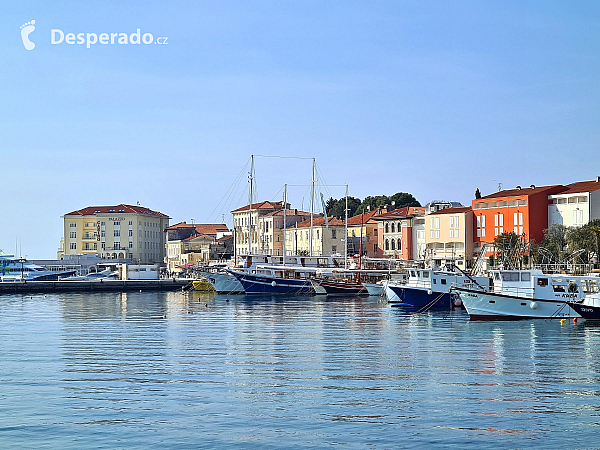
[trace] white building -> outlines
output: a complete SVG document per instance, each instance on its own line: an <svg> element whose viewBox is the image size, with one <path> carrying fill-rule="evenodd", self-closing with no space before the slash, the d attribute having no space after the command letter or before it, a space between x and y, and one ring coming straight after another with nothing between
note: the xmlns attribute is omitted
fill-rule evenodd
<svg viewBox="0 0 600 450"><path fill-rule="evenodd" d="M600 176L594 180L578 182L565 186L565 190L559 193L547 196L549 200L548 211L548 226L556 224L568 226L568 227L585 225L590 221L596 219L600 219Z"/></svg>

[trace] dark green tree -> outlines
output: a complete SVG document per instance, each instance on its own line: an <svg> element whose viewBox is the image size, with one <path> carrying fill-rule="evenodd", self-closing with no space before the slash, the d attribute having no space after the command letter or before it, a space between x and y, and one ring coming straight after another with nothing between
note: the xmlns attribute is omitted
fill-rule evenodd
<svg viewBox="0 0 600 450"><path fill-rule="evenodd" d="M597 241L596 236L592 230L595 225L586 224L586 225L578 227L570 227L566 234L566 239L568 244L569 256L575 260L569 262L576 263L578 258L580 262L587 263L591 262L593 256L597 250Z"/></svg>
<svg viewBox="0 0 600 450"><path fill-rule="evenodd" d="M345 212L346 202L345 196L339 199L335 199L331 198L326 202L326 207L327 215L336 217L342 220L345 216ZM349 196L348 199L348 217L354 216L358 209L361 204L361 200L355 197Z"/></svg>
<svg viewBox="0 0 600 450"><path fill-rule="evenodd" d="M555 224L544 230L544 238L536 252L536 262L541 263L545 262L550 263L558 263L564 260L567 255L567 241L566 237L568 229L565 225Z"/></svg>
<svg viewBox="0 0 600 450"><path fill-rule="evenodd" d="M475 199L479 199L481 198L481 194L479 188L477 188L475 192Z"/></svg>

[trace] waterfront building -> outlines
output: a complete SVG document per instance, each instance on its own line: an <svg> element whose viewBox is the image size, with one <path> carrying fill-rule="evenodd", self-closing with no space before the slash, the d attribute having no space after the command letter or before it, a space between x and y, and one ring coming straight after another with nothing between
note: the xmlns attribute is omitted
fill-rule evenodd
<svg viewBox="0 0 600 450"><path fill-rule="evenodd" d="M471 207L451 207L439 209L424 216L425 238L425 259L438 266L442 265L446 262L451 262L461 269L471 268L473 256L473 212Z"/></svg>
<svg viewBox="0 0 600 450"><path fill-rule="evenodd" d="M362 246L363 256L374 258L378 256L379 252L378 235L378 230L377 221L372 219L382 214L386 211L382 208L377 208L348 218L348 255L352 256L360 253L360 241L362 236Z"/></svg>
<svg viewBox="0 0 600 450"><path fill-rule="evenodd" d="M460 207L465 206L460 203L461 202L453 201L438 200L434 200L425 205L425 214L431 214L438 211L442 209Z"/></svg>
<svg viewBox="0 0 600 450"><path fill-rule="evenodd" d="M277 255L283 254L283 230L284 226L283 219L284 213L283 202L276 202L264 201L257 203L253 203L251 208L247 205L232 211L234 227L234 239L236 255L246 255L249 251L254 254ZM310 213L291 208L289 202L286 206L286 226L290 227L309 218ZM250 246L248 241L250 238Z"/></svg>
<svg viewBox="0 0 600 450"><path fill-rule="evenodd" d="M548 227L556 224L568 226L581 226L586 224L591 220L600 219L600 177L596 177L596 180L577 182L564 186L564 190L558 193L548 195Z"/></svg>
<svg viewBox="0 0 600 450"><path fill-rule="evenodd" d="M310 243L310 231L311 223L310 219L300 222L289 228L287 228L285 236L286 242L286 253L289 255L306 255L319 256L344 255L345 235L345 222L332 216L328 218L328 224L325 223L325 218L321 216L313 217L312 236L312 254Z"/></svg>
<svg viewBox="0 0 600 450"><path fill-rule="evenodd" d="M500 191L472 201L473 217L473 230L474 252L478 254L486 243L492 243L497 236L505 232L512 232L521 237L527 242L534 240L538 243L542 241L544 237L543 231L548 227L548 197L565 190L564 186L559 185L539 186L532 185L526 188L518 186L514 189Z"/></svg>
<svg viewBox="0 0 600 450"><path fill-rule="evenodd" d="M232 235L226 224L189 224L185 222L181 222L165 229L167 239L166 244L166 265L169 272L175 272L179 271L183 268L200 264L207 264L210 260L210 254L211 246L215 244L217 240Z"/></svg>
<svg viewBox="0 0 600 450"><path fill-rule="evenodd" d="M422 219L416 219L422 217L425 213L425 207L402 207L373 217L372 219L377 222L378 252L378 257L394 258L408 260L412 260L418 257L419 252L417 235L413 236L413 228L417 225L422 232L424 227Z"/></svg>
<svg viewBox="0 0 600 450"><path fill-rule="evenodd" d="M95 254L104 259L117 259L146 264L163 263L165 256L165 235L164 230L169 226L169 216L145 207L121 204L113 206L89 206L63 215L63 236L58 254L58 260L67 255L86 255Z"/></svg>

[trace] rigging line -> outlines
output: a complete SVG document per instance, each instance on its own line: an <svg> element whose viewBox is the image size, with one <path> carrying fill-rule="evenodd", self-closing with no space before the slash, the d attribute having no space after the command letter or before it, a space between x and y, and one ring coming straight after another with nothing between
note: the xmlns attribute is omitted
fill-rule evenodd
<svg viewBox="0 0 600 450"><path fill-rule="evenodd" d="M332 198L331 192L329 189L329 188L324 176L319 167L318 164L315 164L317 173L317 178L322 180L322 183L325 187L330 198L331 196Z"/></svg>
<svg viewBox="0 0 600 450"><path fill-rule="evenodd" d="M209 219L211 219L221 204L221 203L225 201L226 203L226 197L229 197L230 194L231 196L239 183L239 180L242 176L248 165L250 160L248 160L230 186L219 202L217 204L214 209L209 216Z"/></svg>
<svg viewBox="0 0 600 450"><path fill-rule="evenodd" d="M289 156L269 155L259 155L255 154L254 156L256 157L269 158L291 159L310 160L314 159L315 158L309 157L303 157Z"/></svg>

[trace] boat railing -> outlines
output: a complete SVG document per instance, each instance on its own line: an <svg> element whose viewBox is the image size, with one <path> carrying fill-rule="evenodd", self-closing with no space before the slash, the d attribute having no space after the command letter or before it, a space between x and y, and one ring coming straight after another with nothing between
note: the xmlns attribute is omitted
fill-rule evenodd
<svg viewBox="0 0 600 450"><path fill-rule="evenodd" d="M530 287L526 288L527 287L512 287L504 286L500 289L494 290L494 293L502 294L516 297L529 298L534 298L534 288Z"/></svg>

